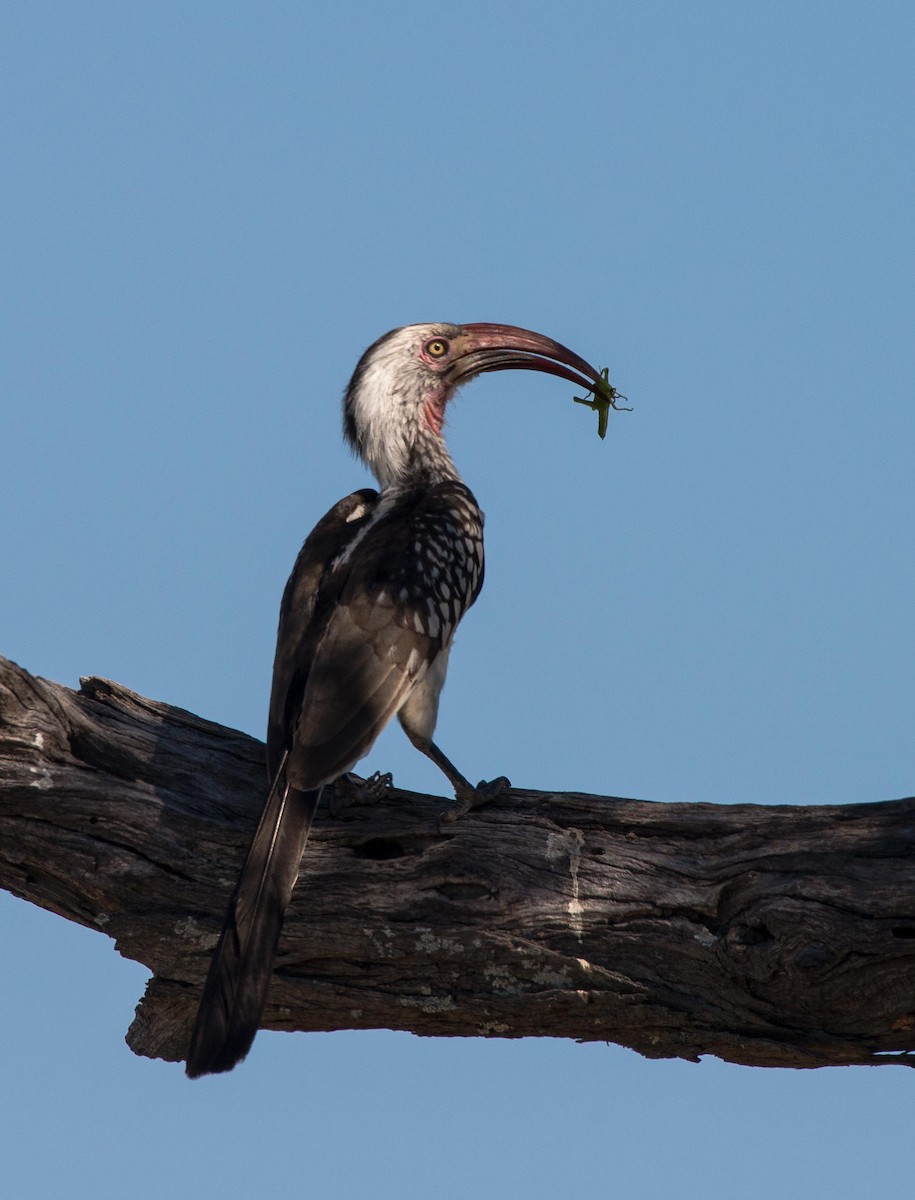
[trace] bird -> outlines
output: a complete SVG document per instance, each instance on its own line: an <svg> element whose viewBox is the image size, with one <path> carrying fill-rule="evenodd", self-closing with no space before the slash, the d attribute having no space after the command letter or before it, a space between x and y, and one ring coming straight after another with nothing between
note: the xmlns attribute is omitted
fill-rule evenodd
<svg viewBox="0 0 915 1200"><path fill-rule="evenodd" d="M250 1051L264 1010L284 916L296 882L305 845L323 789L349 773L395 714L411 743L442 770L456 793L452 817L496 795L508 780L471 785L432 740L454 631L481 591L484 576L483 513L450 456L443 434L447 408L459 387L483 373L513 369L547 372L599 394L601 374L570 349L547 336L511 325L430 323L403 326L380 337L362 354L343 397L343 438L376 478L379 489L361 488L334 505L305 540L285 589L281 605L267 731L268 791L261 816L232 894L199 1003L185 1065L190 1078L232 1070Z"/></svg>

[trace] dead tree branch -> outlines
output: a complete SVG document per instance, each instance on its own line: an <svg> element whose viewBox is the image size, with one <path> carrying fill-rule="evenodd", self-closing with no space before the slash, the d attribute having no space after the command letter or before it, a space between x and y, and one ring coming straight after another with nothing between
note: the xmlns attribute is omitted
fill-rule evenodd
<svg viewBox="0 0 915 1200"><path fill-rule="evenodd" d="M291 1030L385 1027L441 1036L557 1036L618 1042L651 1057L695 1058L706 1053L744 1064L805 1067L834 1064L904 1062L915 1048L915 800L831 807L669 805L584 795L513 791L452 825L440 826L441 799L391 789L387 798L319 817L284 932L264 1027ZM137 1054L182 1059L198 994L231 887L258 812L264 783L263 747L256 740L100 679L85 679L79 693L32 676L0 658L0 886L55 913L109 934L122 954L154 972L127 1039Z"/></svg>

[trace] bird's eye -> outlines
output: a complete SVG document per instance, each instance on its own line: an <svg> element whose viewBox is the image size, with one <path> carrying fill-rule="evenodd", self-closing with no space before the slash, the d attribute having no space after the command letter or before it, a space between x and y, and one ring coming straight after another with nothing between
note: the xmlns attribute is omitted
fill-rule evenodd
<svg viewBox="0 0 915 1200"><path fill-rule="evenodd" d="M440 338L430 340L426 343L424 348L426 353L433 358L442 358L447 354L450 348L449 342Z"/></svg>

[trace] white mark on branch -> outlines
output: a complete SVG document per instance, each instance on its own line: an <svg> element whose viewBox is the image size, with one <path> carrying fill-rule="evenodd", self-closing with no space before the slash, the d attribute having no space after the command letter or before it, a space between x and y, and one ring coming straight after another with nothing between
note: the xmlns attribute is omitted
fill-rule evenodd
<svg viewBox="0 0 915 1200"><path fill-rule="evenodd" d="M425 1012L446 1012L455 1010L459 1007L451 997L435 997L427 998L419 996L413 997L401 997L398 1002L402 1006L412 1008L418 1008Z"/></svg>
<svg viewBox="0 0 915 1200"><path fill-rule="evenodd" d="M490 981L493 994L506 995L518 995L522 989L518 988L515 977L504 964L490 963L483 968L483 973Z"/></svg>
<svg viewBox="0 0 915 1200"><path fill-rule="evenodd" d="M29 768L30 773L40 777L31 781L30 787L42 790L50 790L53 786L53 781L49 772L42 768L31 766Z"/></svg>
<svg viewBox="0 0 915 1200"><path fill-rule="evenodd" d="M553 970L549 968L544 968L535 972L532 976L533 982L548 987L560 990L566 990L569 982L569 977L567 969L557 970Z"/></svg>
<svg viewBox="0 0 915 1200"><path fill-rule="evenodd" d="M35 733L33 740L33 744L39 749L44 749L44 740L43 733L39 731Z"/></svg>
<svg viewBox="0 0 915 1200"><path fill-rule="evenodd" d="M363 928L362 932L371 943L379 957L383 958L392 956L394 952L390 944L393 934L392 930L386 926L382 926L380 931L376 931L370 928ZM380 932L388 940L388 944L384 944L380 939L377 932Z"/></svg>
<svg viewBox="0 0 915 1200"><path fill-rule="evenodd" d="M203 930L195 918L187 917L177 922L174 927L176 935L184 940L192 941L202 949L208 951L214 949L218 941L218 934L209 929Z"/></svg>
<svg viewBox="0 0 915 1200"><path fill-rule="evenodd" d="M573 931L581 943L583 939L583 907L580 901L579 880L578 876L584 837L580 829L571 828L562 833L552 833L547 837L546 856L549 861L554 862L568 856L571 881L572 894L568 904L568 911Z"/></svg>
<svg viewBox="0 0 915 1200"><path fill-rule="evenodd" d="M444 951L462 951L462 945L454 939L440 937L433 934L430 927L419 927L415 948L418 953L435 954Z"/></svg>
<svg viewBox="0 0 915 1200"><path fill-rule="evenodd" d="M480 1027L480 1035L485 1037L488 1036L497 1036L507 1032L510 1028L508 1024L501 1022L493 1022L484 1022Z"/></svg>

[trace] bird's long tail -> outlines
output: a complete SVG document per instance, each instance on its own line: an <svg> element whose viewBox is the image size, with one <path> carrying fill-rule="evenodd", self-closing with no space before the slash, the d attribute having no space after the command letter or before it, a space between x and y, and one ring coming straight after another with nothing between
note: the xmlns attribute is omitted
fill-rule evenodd
<svg viewBox="0 0 915 1200"><path fill-rule="evenodd" d="M299 870L300 861L322 789L297 792L286 783L285 757L270 791L228 909L203 990L187 1058L186 1073L191 1078L230 1070L246 1056L253 1042L264 1009L283 919Z"/></svg>

